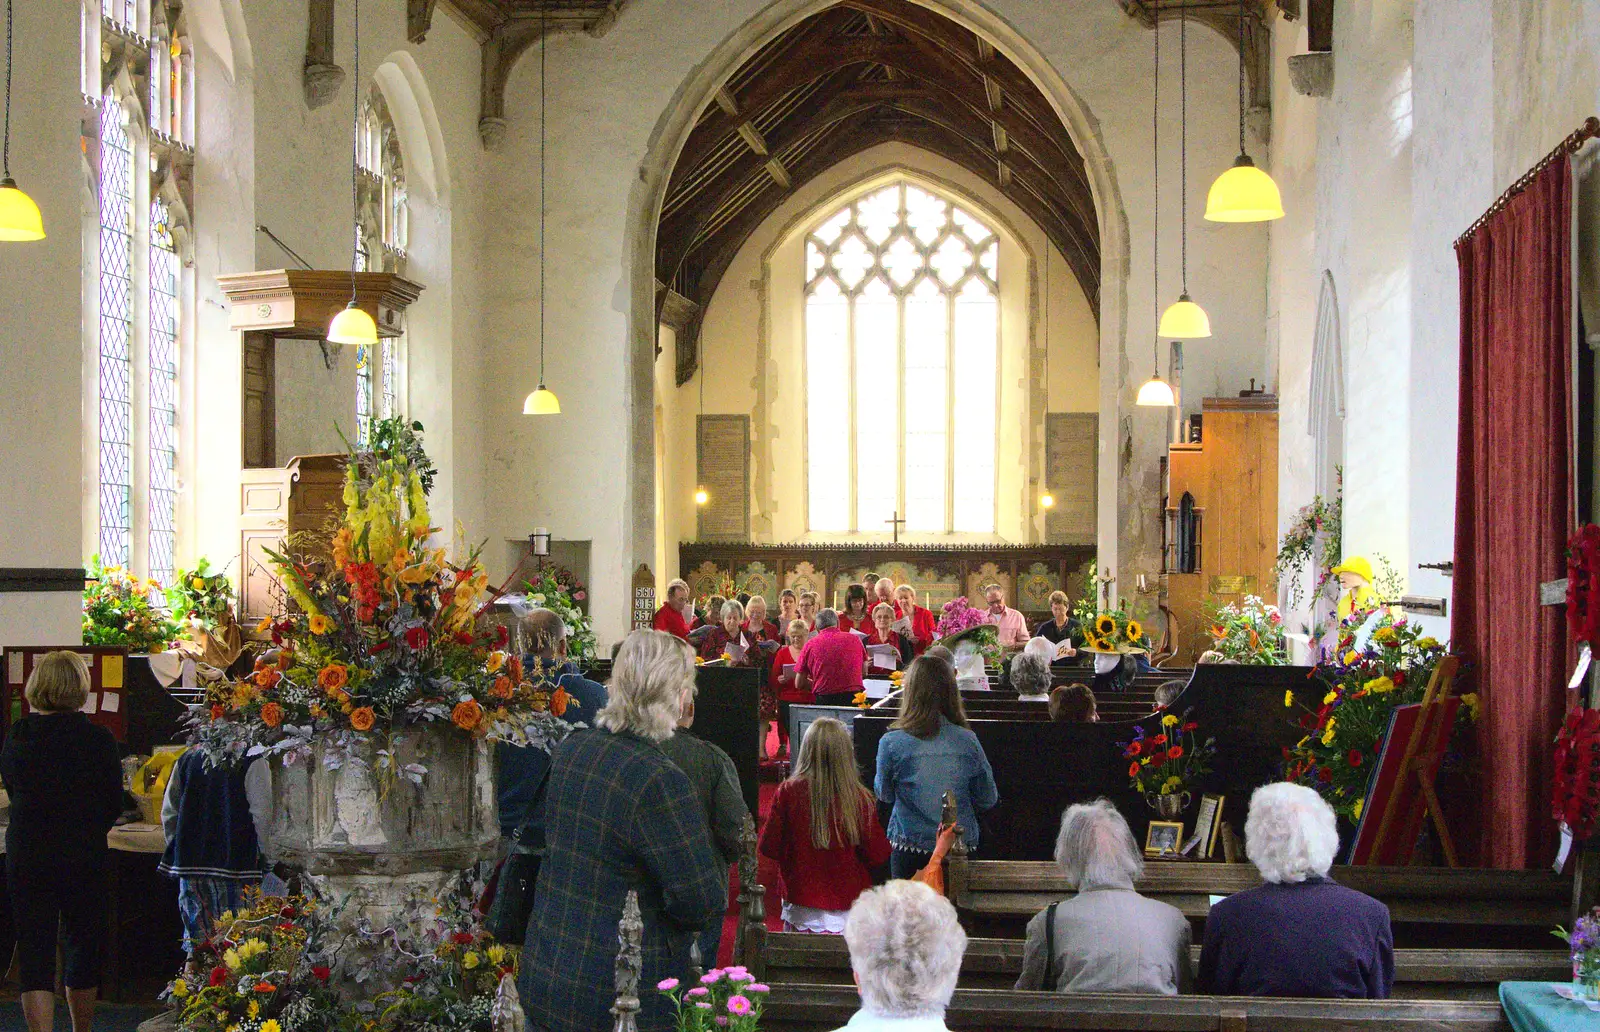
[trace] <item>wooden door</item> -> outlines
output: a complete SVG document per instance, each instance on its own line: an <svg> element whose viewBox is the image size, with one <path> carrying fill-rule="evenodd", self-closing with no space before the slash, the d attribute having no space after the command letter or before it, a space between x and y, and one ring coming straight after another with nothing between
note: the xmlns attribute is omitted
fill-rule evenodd
<svg viewBox="0 0 1600 1032"><path fill-rule="evenodd" d="M242 369L243 393L241 410L242 466L248 469L271 468L277 465L275 449L275 341L268 333L247 332L242 335Z"/></svg>

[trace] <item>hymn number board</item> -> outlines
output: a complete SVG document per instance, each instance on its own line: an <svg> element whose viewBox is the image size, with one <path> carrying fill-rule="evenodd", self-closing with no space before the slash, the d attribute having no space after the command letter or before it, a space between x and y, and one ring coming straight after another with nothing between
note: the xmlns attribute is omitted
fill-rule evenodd
<svg viewBox="0 0 1600 1032"><path fill-rule="evenodd" d="M6 697L3 713L6 726L30 711L23 691L38 659L50 652L60 650L74 651L84 659L89 669L90 691L82 710L92 722L107 728L118 741L125 741L127 728L125 700L126 690L127 649L123 647L88 646L13 647L4 650Z"/></svg>
<svg viewBox="0 0 1600 1032"><path fill-rule="evenodd" d="M631 626L635 630L652 628L656 606L655 582L653 574L647 564L641 563L633 575L632 586L632 603Z"/></svg>

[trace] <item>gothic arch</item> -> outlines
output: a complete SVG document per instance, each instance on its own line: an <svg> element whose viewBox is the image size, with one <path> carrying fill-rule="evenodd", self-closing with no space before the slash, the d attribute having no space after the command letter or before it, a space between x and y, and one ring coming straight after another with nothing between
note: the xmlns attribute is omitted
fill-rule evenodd
<svg viewBox="0 0 1600 1032"><path fill-rule="evenodd" d="M657 337L656 235L671 173L696 121L731 75L754 53L781 33L833 5L835 0L774 2L721 42L682 84L656 124L630 201L629 226L624 243L630 271L630 407L632 411L627 504L631 517L631 567L654 555L654 427L644 415L654 410L654 367ZM1085 161L1099 236L1102 282L1100 328L1101 376L1101 454L1113 454L1122 403L1117 378L1126 333L1129 232L1112 162L1097 129L1097 120L1067 82L1029 40L978 0L914 0L918 5L973 32L1015 64L1043 94ZM1099 561L1104 569L1115 569L1118 561L1118 499L1116 462L1100 462Z"/></svg>
<svg viewBox="0 0 1600 1032"><path fill-rule="evenodd" d="M443 208L450 207L450 178L449 162L438 118L425 77L411 54L402 50L390 54L380 65L374 75L374 81L383 95L406 157L408 186L422 188L424 196Z"/></svg>
<svg viewBox="0 0 1600 1032"><path fill-rule="evenodd" d="M1330 271L1324 271L1319 295L1310 374L1308 415L1308 432L1313 442L1313 480L1316 493L1329 498L1337 489L1337 468L1342 465L1345 409L1345 394L1341 323L1336 287Z"/></svg>

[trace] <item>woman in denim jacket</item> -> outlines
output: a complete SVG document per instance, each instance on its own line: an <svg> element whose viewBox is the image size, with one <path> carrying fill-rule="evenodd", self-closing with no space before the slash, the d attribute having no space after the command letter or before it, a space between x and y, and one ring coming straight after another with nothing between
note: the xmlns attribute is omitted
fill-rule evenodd
<svg viewBox="0 0 1600 1032"><path fill-rule="evenodd" d="M877 747L875 791L881 805L893 807L886 828L891 843L890 876L906 879L927 864L936 842L944 792L953 790L957 804L957 818L968 846L975 850L979 841L977 813L993 808L999 799L990 764L975 734L969 729L951 665L925 656L914 660L905 675L899 716Z"/></svg>

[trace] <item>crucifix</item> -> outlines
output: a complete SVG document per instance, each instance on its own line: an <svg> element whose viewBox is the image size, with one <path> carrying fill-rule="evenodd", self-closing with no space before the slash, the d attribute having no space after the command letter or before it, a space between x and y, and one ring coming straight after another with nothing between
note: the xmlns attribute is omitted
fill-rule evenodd
<svg viewBox="0 0 1600 1032"><path fill-rule="evenodd" d="M901 528L907 521L903 518L899 517L898 510L895 510L891 519L884 522L891 525L893 530L893 543L898 544L898 534Z"/></svg>

